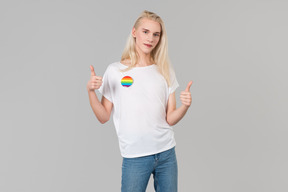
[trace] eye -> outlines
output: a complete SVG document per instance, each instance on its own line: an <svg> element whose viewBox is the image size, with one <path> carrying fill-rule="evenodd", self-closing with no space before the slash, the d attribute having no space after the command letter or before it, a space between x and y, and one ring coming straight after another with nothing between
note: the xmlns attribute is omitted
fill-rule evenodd
<svg viewBox="0 0 288 192"><path fill-rule="evenodd" d="M154 36L159 36L159 34L154 34Z"/></svg>
<svg viewBox="0 0 288 192"><path fill-rule="evenodd" d="M148 31L143 31L145 33Z"/></svg>

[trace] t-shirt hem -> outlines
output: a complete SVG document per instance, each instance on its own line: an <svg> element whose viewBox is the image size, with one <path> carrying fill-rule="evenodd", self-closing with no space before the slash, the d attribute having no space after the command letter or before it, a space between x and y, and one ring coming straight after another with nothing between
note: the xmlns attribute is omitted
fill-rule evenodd
<svg viewBox="0 0 288 192"><path fill-rule="evenodd" d="M167 148L162 149L154 152L144 153L133 155L125 155L121 154L122 157L127 158L134 158L146 156L155 154L163 152L167 150L171 149L176 146L176 142L171 146L170 146Z"/></svg>

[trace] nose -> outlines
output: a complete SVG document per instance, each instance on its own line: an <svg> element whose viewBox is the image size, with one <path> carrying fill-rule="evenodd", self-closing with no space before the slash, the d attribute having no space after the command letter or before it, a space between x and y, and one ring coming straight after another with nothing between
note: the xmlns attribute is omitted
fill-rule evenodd
<svg viewBox="0 0 288 192"><path fill-rule="evenodd" d="M153 35L148 35L147 39L148 41L148 42L152 43L153 41Z"/></svg>

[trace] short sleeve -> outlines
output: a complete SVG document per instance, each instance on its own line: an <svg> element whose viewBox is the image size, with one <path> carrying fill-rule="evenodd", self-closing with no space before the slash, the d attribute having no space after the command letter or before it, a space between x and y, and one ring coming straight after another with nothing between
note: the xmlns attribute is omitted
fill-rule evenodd
<svg viewBox="0 0 288 192"><path fill-rule="evenodd" d="M109 73L109 65L103 75L102 80L102 84L100 88L98 90L102 95L103 96L111 102L112 102L111 86L110 83L109 79L109 75L112 75L110 74Z"/></svg>
<svg viewBox="0 0 288 192"><path fill-rule="evenodd" d="M178 86L179 88L179 84L176 77L175 70L174 72L173 68L170 68L170 81L171 83L169 87L169 95L174 92L177 88Z"/></svg>

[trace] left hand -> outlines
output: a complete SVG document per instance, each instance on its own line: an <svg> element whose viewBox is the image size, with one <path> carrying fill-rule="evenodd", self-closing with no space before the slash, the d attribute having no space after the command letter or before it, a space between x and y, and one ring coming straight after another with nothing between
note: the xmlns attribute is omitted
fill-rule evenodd
<svg viewBox="0 0 288 192"><path fill-rule="evenodd" d="M190 81L187 86L184 92L183 90L180 95L180 99L182 103L182 105L185 105L186 107L190 107L191 103L192 103L192 99L190 91L190 86L192 85L193 81Z"/></svg>

